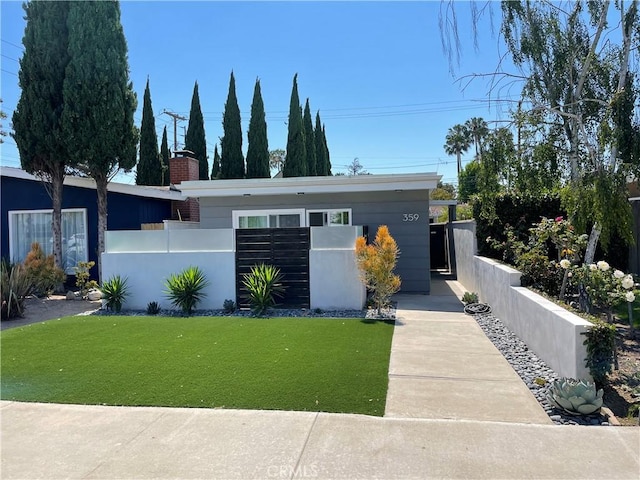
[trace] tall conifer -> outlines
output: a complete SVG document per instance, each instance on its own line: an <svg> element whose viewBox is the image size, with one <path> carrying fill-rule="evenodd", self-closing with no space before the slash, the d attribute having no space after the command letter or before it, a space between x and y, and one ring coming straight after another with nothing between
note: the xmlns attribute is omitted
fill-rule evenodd
<svg viewBox="0 0 640 480"><path fill-rule="evenodd" d="M233 72L231 72L228 95L223 116L223 136L221 142L221 179L239 179L244 178L245 174L244 159L242 151L242 141L241 118L236 95L235 80Z"/></svg>
<svg viewBox="0 0 640 480"><path fill-rule="evenodd" d="M168 144L167 131L166 125L163 130L160 153L162 172L162 185L167 187L170 183L170 173L169 168L170 152Z"/></svg>
<svg viewBox="0 0 640 480"><path fill-rule="evenodd" d="M327 161L327 156L325 150L324 134L323 134L320 115L318 110L316 117L315 123L314 138L314 144L316 155L317 175L321 176L325 176L329 175Z"/></svg>
<svg viewBox="0 0 640 480"><path fill-rule="evenodd" d="M63 268L61 221L63 184L67 168L73 161L68 154L68 148L65 137L62 133L62 113L64 109L63 88L66 68L69 62L67 21L69 9L69 2L30 2L24 4L26 24L23 40L24 53L20 61L20 69L18 75L21 94L12 118L14 132L13 136L20 156L21 167L26 171L35 175L41 179L52 200L52 242L55 265Z"/></svg>
<svg viewBox="0 0 640 480"><path fill-rule="evenodd" d="M70 155L77 163L81 171L93 178L96 184L98 211L98 271L101 276L101 254L104 250L104 234L107 228L107 184L119 170L130 171L136 164L138 134L133 118L138 103L129 78L129 72L126 41L120 19L120 7L118 2L89 1L70 2L68 20L70 61L67 66L64 87L63 131Z"/></svg>
<svg viewBox="0 0 640 480"><path fill-rule="evenodd" d="M304 132L301 109L298 92L297 81L297 74L294 75L290 104L288 128L288 136L285 162L283 172L283 177L296 177L307 175L306 154Z"/></svg>
<svg viewBox="0 0 640 480"><path fill-rule="evenodd" d="M330 159L330 155L327 143L326 134L326 129L324 125L323 126L322 132L323 136L323 140L325 155L325 161L327 173L327 175L332 175L331 168L332 168Z"/></svg>
<svg viewBox="0 0 640 480"><path fill-rule="evenodd" d="M217 143L214 148L214 157L212 169L211 174L211 180L216 180L220 178L221 172L221 161L220 156L218 152Z"/></svg>
<svg viewBox="0 0 640 480"><path fill-rule="evenodd" d="M150 92L149 79L147 79L144 95L141 128L140 133L139 160L136 172L136 185L162 185L162 164L159 156L158 147L158 142Z"/></svg>
<svg viewBox="0 0 640 480"><path fill-rule="evenodd" d="M198 84L196 80L194 87L187 131L185 139L185 149L192 151L199 164L199 180L208 180L208 164L206 148L206 143L203 117L199 97Z"/></svg>
<svg viewBox="0 0 640 480"><path fill-rule="evenodd" d="M246 178L270 178L269 155L267 133L267 127L259 79L255 83L248 134L248 148L246 162Z"/></svg>
<svg viewBox="0 0 640 480"><path fill-rule="evenodd" d="M307 98L304 111L303 120L303 124L305 137L307 172L307 176L314 176L318 175L317 170L317 163L315 146L313 124L310 110L309 99Z"/></svg>

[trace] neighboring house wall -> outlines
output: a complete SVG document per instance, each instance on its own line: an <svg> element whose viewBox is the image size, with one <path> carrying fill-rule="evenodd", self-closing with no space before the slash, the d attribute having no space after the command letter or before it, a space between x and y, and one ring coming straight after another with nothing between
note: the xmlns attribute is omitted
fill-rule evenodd
<svg viewBox="0 0 640 480"><path fill-rule="evenodd" d="M142 223L156 223L171 218L171 201L112 192L108 192L108 230L139 230ZM1 221L0 225L1 233L1 257L10 259L9 240L9 212L20 210L47 210L52 208L51 199L42 184L38 181L2 176L0 182ZM80 208L86 209L88 260L97 262L97 227L98 219L96 189L64 185L62 209ZM97 275L97 269L93 270L92 274Z"/></svg>
<svg viewBox="0 0 640 480"><path fill-rule="evenodd" d="M402 281L401 291L405 293L430 293L429 216L429 191L423 191L377 192L365 192L330 194L282 195L263 196L200 198L200 220L202 229L232 228L232 211L237 210L261 210L303 208L307 210L349 208L352 212L352 226L367 226L370 240L374 239L378 226L387 225L400 250L400 254L396 270Z"/></svg>

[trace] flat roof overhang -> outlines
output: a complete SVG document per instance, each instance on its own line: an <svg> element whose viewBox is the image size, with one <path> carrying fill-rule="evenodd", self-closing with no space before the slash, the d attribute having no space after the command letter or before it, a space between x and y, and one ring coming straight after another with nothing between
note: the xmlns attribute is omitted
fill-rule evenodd
<svg viewBox="0 0 640 480"><path fill-rule="evenodd" d="M428 190L435 189L442 176L435 173L417 173L413 174L400 174L374 175L306 177L272 178L249 179L186 181L177 186L185 196L202 198L209 197L231 197L308 194L326 194L365 192L407 191Z"/></svg>

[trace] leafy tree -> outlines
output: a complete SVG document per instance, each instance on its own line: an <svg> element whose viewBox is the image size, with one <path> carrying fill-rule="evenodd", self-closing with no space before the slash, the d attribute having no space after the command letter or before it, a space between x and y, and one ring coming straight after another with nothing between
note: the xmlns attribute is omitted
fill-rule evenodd
<svg viewBox="0 0 640 480"><path fill-rule="evenodd" d="M163 180L162 171L162 162L159 156L158 147L158 142L152 105L149 83L148 78L144 94L142 118L140 133L140 159L138 163L136 174L136 185L161 185Z"/></svg>
<svg viewBox="0 0 640 480"><path fill-rule="evenodd" d="M329 175L330 167L328 163L328 152L325 151L325 147L324 136L321 123L319 110L316 115L314 134L314 145L316 156L316 163L317 175L321 176L325 176Z"/></svg>
<svg viewBox="0 0 640 480"><path fill-rule="evenodd" d="M119 170L129 171L135 166L138 135L133 119L137 101L129 76L127 56L127 46L120 19L119 2L97 2L70 2L69 7L68 27L70 60L67 66L63 92L65 107L62 118L63 132L69 155L83 173L93 178L96 183L98 211L98 254L100 274L100 255L104 250L104 233L107 228L107 184Z"/></svg>
<svg viewBox="0 0 640 480"><path fill-rule="evenodd" d="M369 173L365 170L363 165L360 162L358 158L354 158L354 159L347 167L347 175L349 176L362 175L368 175Z"/></svg>
<svg viewBox="0 0 640 480"><path fill-rule="evenodd" d="M224 135L221 141L221 179L239 179L244 178L245 174L244 158L242 151L242 142L241 119L236 94L234 73L231 72L228 95L223 116L223 127Z"/></svg>
<svg viewBox="0 0 640 480"><path fill-rule="evenodd" d="M254 91L248 135L248 147L246 163L247 170L246 175L247 178L270 178L269 155L267 133L267 126L265 116L264 106L261 94L260 81L256 80Z"/></svg>
<svg viewBox="0 0 640 480"><path fill-rule="evenodd" d="M269 165L271 170L275 170L276 173L282 171L285 161L286 155L286 151L283 149L274 149L269 152Z"/></svg>
<svg viewBox="0 0 640 480"><path fill-rule="evenodd" d="M361 278L365 286L372 291L374 303L379 316L381 309L389 304L392 295L400 289L401 283L400 277L393 272L397 263L397 258L400 252L386 225L382 225L378 227L374 242L368 246L364 237L357 237L355 251L356 263L360 272Z"/></svg>
<svg viewBox="0 0 640 480"><path fill-rule="evenodd" d="M298 93L297 80L297 74L294 76L290 104L288 127L288 136L285 162L283 172L283 177L293 177L306 176L307 174L305 135Z"/></svg>
<svg viewBox="0 0 640 480"><path fill-rule="evenodd" d="M218 152L217 143L214 148L214 159L211 174L211 180L216 180L220 178L221 173L220 156Z"/></svg>
<svg viewBox="0 0 640 480"><path fill-rule="evenodd" d="M204 122L199 99L198 83L195 82L192 98L189 120L185 141L185 149L193 152L195 157L198 161L199 165L199 180L205 180L209 179L208 160L206 149L206 143L204 127Z"/></svg>
<svg viewBox="0 0 640 480"><path fill-rule="evenodd" d="M466 152L470 146L471 141L468 129L463 125L458 124L450 128L445 139L445 143L444 148L447 155L455 155L457 159L457 171L459 176L462 169L461 154Z"/></svg>
<svg viewBox="0 0 640 480"><path fill-rule="evenodd" d="M166 186L170 185L170 174L169 170L170 166L170 152L168 144L167 131L166 125L163 130L160 153L161 166L162 170L162 178L161 185Z"/></svg>
<svg viewBox="0 0 640 480"><path fill-rule="evenodd" d="M465 127L475 147L475 153L481 163L482 161L482 149L484 140L489 133L487 122L483 119L478 117L473 117L465 122Z"/></svg>
<svg viewBox="0 0 640 480"><path fill-rule="evenodd" d="M474 160L466 165L462 171L460 172L458 184L458 197L459 201L465 203L470 201L473 196L479 193L480 163Z"/></svg>
<svg viewBox="0 0 640 480"><path fill-rule="evenodd" d="M437 185L436 189L431 191L430 198L434 200L451 200L456 198L455 186L449 183L444 183L439 181Z"/></svg>
<svg viewBox="0 0 640 480"><path fill-rule="evenodd" d="M307 98L304 111L303 120L306 150L307 176L317 176L317 159L315 145L315 141L313 125L308 98Z"/></svg>
<svg viewBox="0 0 640 480"><path fill-rule="evenodd" d="M62 131L62 116L65 105L63 90L66 69L69 62L67 17L69 13L69 2L30 2L24 4L26 24L23 40L24 54L20 61L19 80L21 95L12 118L14 131L13 137L18 149L22 168L41 179L52 201L52 229L54 262L57 267L62 267L61 211L62 207L63 183L68 168L73 166L73 161L70 157L67 143Z"/></svg>

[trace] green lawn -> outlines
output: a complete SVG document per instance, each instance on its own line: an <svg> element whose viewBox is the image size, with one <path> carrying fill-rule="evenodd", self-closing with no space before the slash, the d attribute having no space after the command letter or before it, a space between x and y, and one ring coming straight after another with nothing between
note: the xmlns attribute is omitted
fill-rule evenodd
<svg viewBox="0 0 640 480"><path fill-rule="evenodd" d="M366 323L360 319L199 317L184 318L154 317L80 316L61 319L3 331L1 335L1 399L9 400L88 404L206 407L341 412L383 415L388 381L388 366L393 326L384 322Z"/></svg>

